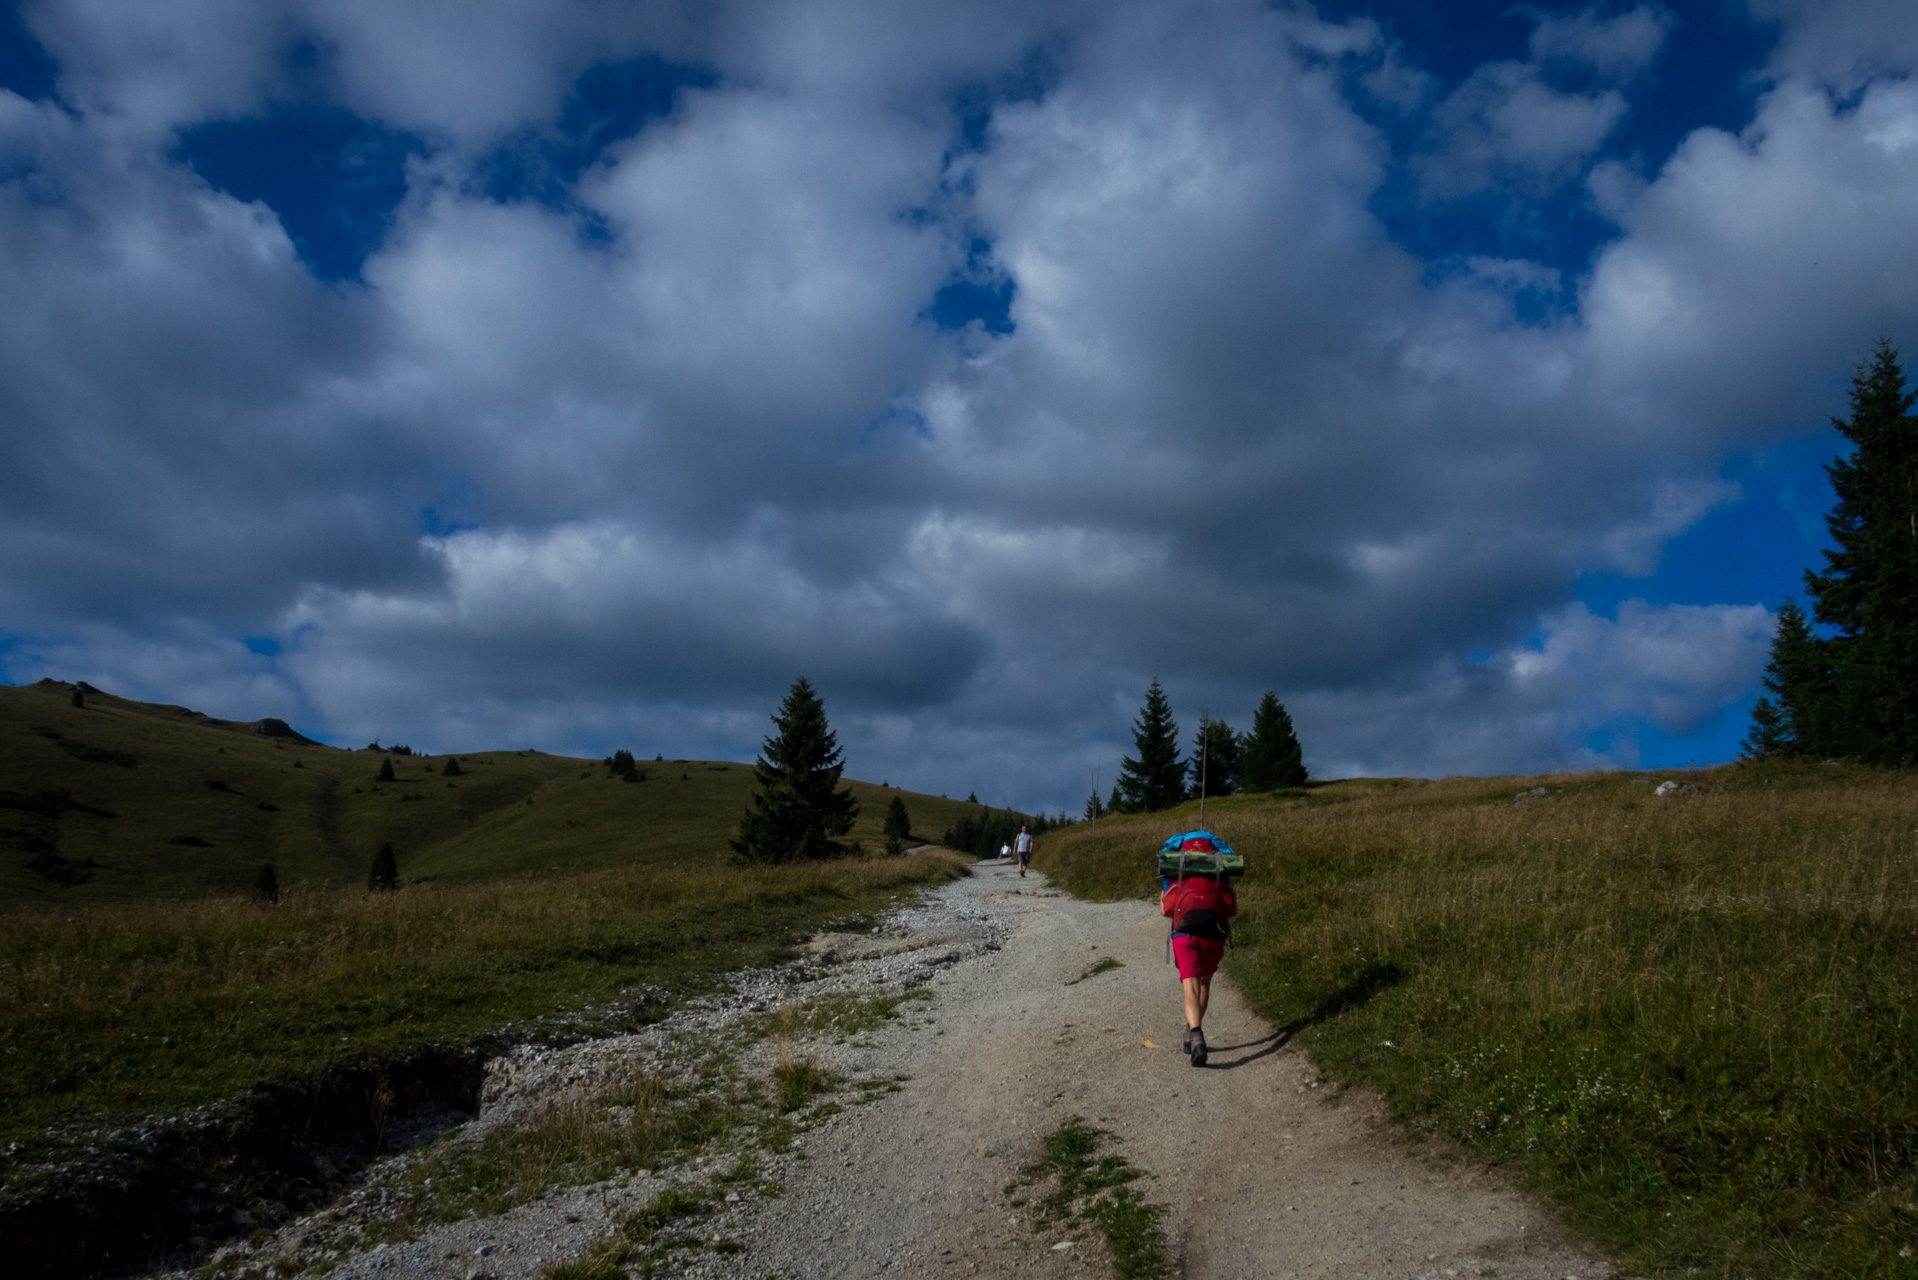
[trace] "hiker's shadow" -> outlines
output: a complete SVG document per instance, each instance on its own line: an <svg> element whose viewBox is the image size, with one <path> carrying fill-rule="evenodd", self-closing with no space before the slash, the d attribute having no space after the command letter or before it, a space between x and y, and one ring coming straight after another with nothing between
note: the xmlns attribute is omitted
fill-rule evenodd
<svg viewBox="0 0 1918 1280"><path fill-rule="evenodd" d="M1275 1053L1291 1041L1297 1032L1364 1003L1404 980L1407 973L1395 964L1370 964L1351 976L1345 984L1329 994L1307 1015L1284 1025L1261 1039L1239 1045L1210 1047L1206 1069L1234 1069ZM1242 1058L1227 1062L1213 1062L1212 1055L1256 1049Z"/></svg>
<svg viewBox="0 0 1918 1280"><path fill-rule="evenodd" d="M1244 1066L1275 1053L1291 1041L1294 1027L1288 1026L1276 1029L1267 1035L1256 1040L1239 1044L1208 1046L1208 1060L1204 1070L1230 1070ZM1245 1052L1245 1056L1228 1061L1219 1060L1221 1054Z"/></svg>

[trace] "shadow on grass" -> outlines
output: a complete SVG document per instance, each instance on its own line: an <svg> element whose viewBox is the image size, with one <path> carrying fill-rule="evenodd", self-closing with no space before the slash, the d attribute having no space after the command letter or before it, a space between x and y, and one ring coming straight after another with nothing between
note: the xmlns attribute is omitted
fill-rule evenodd
<svg viewBox="0 0 1918 1280"><path fill-rule="evenodd" d="M1405 981L1410 975L1394 962L1375 963L1361 967L1336 989L1322 998L1314 1009L1303 1017L1286 1025L1285 1032L1294 1034L1308 1027L1324 1022L1367 1003L1375 997Z"/></svg>
<svg viewBox="0 0 1918 1280"><path fill-rule="evenodd" d="M1242 1067L1276 1052L1290 1042L1293 1028L1287 1027L1274 1030L1269 1034L1256 1040L1232 1045L1208 1045L1208 1062L1202 1070L1229 1070ZM1232 1061L1220 1061L1218 1055L1236 1052L1256 1050Z"/></svg>
<svg viewBox="0 0 1918 1280"><path fill-rule="evenodd" d="M1388 962L1368 964L1355 972L1335 990L1329 993L1307 1014L1276 1029L1266 1036L1242 1044L1210 1046L1206 1070L1228 1070L1243 1066L1276 1052L1290 1042L1299 1032L1360 1006L1405 980L1410 975L1397 965ZM1217 1055L1243 1051L1257 1050L1231 1061L1217 1061Z"/></svg>

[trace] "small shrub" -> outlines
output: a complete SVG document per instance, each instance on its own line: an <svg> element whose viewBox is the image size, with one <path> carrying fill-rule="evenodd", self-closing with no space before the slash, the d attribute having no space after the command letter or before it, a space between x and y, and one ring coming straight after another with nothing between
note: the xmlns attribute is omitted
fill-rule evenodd
<svg viewBox="0 0 1918 1280"><path fill-rule="evenodd" d="M254 897L262 902L271 903L277 902L280 896L280 889L274 864L269 863L261 866L253 884L252 892Z"/></svg>
<svg viewBox="0 0 1918 1280"><path fill-rule="evenodd" d="M375 891L388 891L395 890L400 886L396 858L390 843L383 843L373 861L368 880L368 888Z"/></svg>
<svg viewBox="0 0 1918 1280"><path fill-rule="evenodd" d="M136 758L128 752L94 746L82 742L61 738L58 744L66 753L85 762L110 764L130 768L136 765Z"/></svg>
<svg viewBox="0 0 1918 1280"><path fill-rule="evenodd" d="M462 770L457 758L449 756L441 771L443 777L454 777L461 776Z"/></svg>
<svg viewBox="0 0 1918 1280"><path fill-rule="evenodd" d="M390 756L382 760L382 765L376 779L381 782L390 782L396 780Z"/></svg>

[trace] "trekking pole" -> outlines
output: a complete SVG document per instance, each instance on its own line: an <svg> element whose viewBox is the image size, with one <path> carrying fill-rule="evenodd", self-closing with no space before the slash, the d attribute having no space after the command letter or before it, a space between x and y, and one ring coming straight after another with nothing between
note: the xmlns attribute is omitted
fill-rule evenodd
<svg viewBox="0 0 1918 1280"><path fill-rule="evenodd" d="M1206 775L1207 757L1209 753L1209 712L1202 709L1201 734L1201 745L1202 749L1201 768L1200 806L1199 810L1200 826L1204 828L1204 812L1206 793Z"/></svg>

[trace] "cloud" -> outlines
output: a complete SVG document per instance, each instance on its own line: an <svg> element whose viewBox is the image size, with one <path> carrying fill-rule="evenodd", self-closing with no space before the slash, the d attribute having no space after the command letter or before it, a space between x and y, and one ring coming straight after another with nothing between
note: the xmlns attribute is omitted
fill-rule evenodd
<svg viewBox="0 0 1918 1280"><path fill-rule="evenodd" d="M1482 66L1438 105L1433 112L1435 147L1420 166L1425 191L1436 198L1456 198L1491 187L1533 195L1543 194L1577 174L1625 116L1626 98L1614 88L1594 93L1565 92L1549 86L1536 66L1511 61Z"/></svg>
<svg viewBox="0 0 1918 1280"><path fill-rule="evenodd" d="M1546 616L1535 639L1494 652L1477 665L1447 659L1417 682L1396 688L1308 695L1291 708L1304 740L1313 744L1308 766L1321 777L1358 772L1429 775L1446 771L1531 773L1564 770L1637 767L1636 725L1642 721L1672 735L1695 731L1753 685L1766 660L1775 620L1762 606L1654 606L1628 599L1609 620L1576 603ZM1595 737L1610 740L1604 748L1590 745Z"/></svg>
<svg viewBox="0 0 1918 1280"><path fill-rule="evenodd" d="M1606 82L1623 83L1650 67L1675 19L1667 10L1642 5L1610 18L1601 16L1597 5L1572 15L1549 14L1541 17L1527 44L1531 61L1542 64L1567 64L1574 69L1585 70Z"/></svg>
<svg viewBox="0 0 1918 1280"><path fill-rule="evenodd" d="M1581 573L1649 574L1667 541L1734 496L1723 462L1821 424L1871 339L1917 328L1918 103L1904 81L1876 80L1842 103L1796 72L1766 90L1747 129L1695 132L1655 171L1608 154L1632 78L1660 48L1663 10L1541 20L1528 63L1487 62L1441 99L1372 23L1322 23L1248 3L1011 6L930 14L849 2L831 5L427 9L345 4L157 9L121 26L91 3L37 6L28 18L58 63L63 106L0 94L0 416L9 466L0 469L0 606L10 679L63 674L240 718L274 713L342 739L749 756L780 691L803 670L823 688L859 775L1034 807L1071 805L1120 752L1146 682L1160 675L1188 723L1202 707L1241 726L1266 688L1288 700L1321 770L1440 772L1627 760L1633 724L1683 733L1749 690L1768 621L1762 611L1626 605L1612 621L1566 603ZM175 152L180 131L207 119L274 121L283 99L424 139L356 280L316 281L274 207L216 191ZM1427 259L1393 238L1372 207L1408 171L1445 199L1484 189L1518 205L1588 172L1619 232L1582 271L1492 252ZM651 57L702 71L533 189L488 185L503 150L554 137L591 68ZM933 300L955 278L1004 284L1005 324L942 329ZM1369 121L1351 96L1368 75L1428 151Z"/></svg>
<svg viewBox="0 0 1918 1280"><path fill-rule="evenodd" d="M1847 95L1881 77L1909 75L1918 68L1918 10L1900 0L1748 0L1753 17L1780 24L1780 38L1768 68L1775 77L1808 76Z"/></svg>
<svg viewBox="0 0 1918 1280"><path fill-rule="evenodd" d="M1763 96L1755 119L1739 136L1705 128L1690 134L1651 183L1636 190L1616 212L1625 234L1603 250L1581 288L1580 313L1589 333L1588 358L1620 411L1635 402L1693 423L1689 436L1699 444L1728 441L1727 431L1751 441L1803 430L1806 422L1843 405L1813 371L1850 368L1878 335L1908 333L1918 312L1918 240L1907 232L1918 212L1918 87L1900 80L1874 84L1853 107L1840 108L1823 90L1792 80Z"/></svg>

